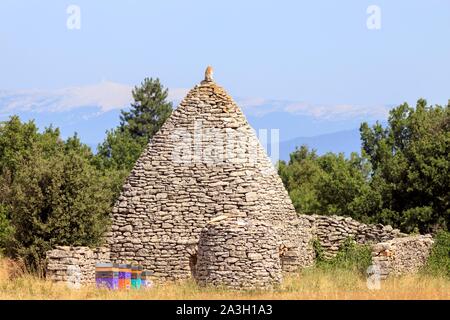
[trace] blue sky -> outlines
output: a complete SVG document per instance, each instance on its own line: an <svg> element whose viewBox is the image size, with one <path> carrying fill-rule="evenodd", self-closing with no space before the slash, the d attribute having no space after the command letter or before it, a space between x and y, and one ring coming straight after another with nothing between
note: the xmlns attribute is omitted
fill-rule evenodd
<svg viewBox="0 0 450 320"><path fill-rule="evenodd" d="M216 79L239 103L255 127L278 127L282 140L357 128L360 121L385 120L389 108L405 101L413 104L420 96L432 103L445 104L450 97L450 1L442 0L414 1L366 1L362 0L344 1L129 1L47 1L1 0L0 5L0 121L17 112L25 119L36 118L41 126L51 122L60 127L66 136L76 129L88 143L99 142L106 128L116 125L118 110L128 105L130 88L146 77L159 77L164 85L170 89L172 101L178 102L186 91L201 80L206 64L214 65ZM81 29L69 30L66 25L69 15L65 10L72 4L80 7ZM369 15L366 11L369 5L378 5L381 17L379 30L368 30L366 23Z"/></svg>

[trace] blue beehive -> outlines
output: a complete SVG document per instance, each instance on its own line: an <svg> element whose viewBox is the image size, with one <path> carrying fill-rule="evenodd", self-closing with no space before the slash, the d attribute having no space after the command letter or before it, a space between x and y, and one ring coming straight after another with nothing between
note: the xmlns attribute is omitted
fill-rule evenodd
<svg viewBox="0 0 450 320"><path fill-rule="evenodd" d="M119 265L110 263L97 263L95 272L96 278L96 284L98 288L105 288L115 290L119 288Z"/></svg>

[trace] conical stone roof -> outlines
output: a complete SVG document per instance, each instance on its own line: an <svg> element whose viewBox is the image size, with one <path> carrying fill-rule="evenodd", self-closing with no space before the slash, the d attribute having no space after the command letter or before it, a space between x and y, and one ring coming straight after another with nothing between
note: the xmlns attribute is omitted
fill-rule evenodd
<svg viewBox="0 0 450 320"><path fill-rule="evenodd" d="M212 80L211 74L207 74L205 80L191 90L149 143L127 179L112 214L113 219L109 240L112 258L117 263L136 262L155 272L155 276L167 279L178 279L190 277L196 261L196 248L201 230L213 218L223 215L236 215L245 218L269 221L280 228L296 219L295 210L281 180L241 110L227 93Z"/></svg>

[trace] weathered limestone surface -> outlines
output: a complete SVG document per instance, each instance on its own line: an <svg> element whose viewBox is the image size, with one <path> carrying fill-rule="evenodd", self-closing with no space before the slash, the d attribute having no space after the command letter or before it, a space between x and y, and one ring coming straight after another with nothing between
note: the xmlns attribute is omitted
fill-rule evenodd
<svg viewBox="0 0 450 320"><path fill-rule="evenodd" d="M304 219L301 214L300 218L294 219L288 224L274 225L277 231L281 236L283 240L280 247L280 256L283 272L293 272L305 267L311 266L314 264L315 254L312 243L314 237L313 230L308 220Z"/></svg>
<svg viewBox="0 0 450 320"><path fill-rule="evenodd" d="M334 215L330 216L324 215L301 215L300 218L304 221L304 225L311 229L314 237L318 239L324 250L325 257L330 258L334 256L347 238L353 238L357 243L364 244L372 244L406 236L406 234L402 233L397 229L393 229L390 225L385 226L381 224L368 225L357 221L349 217L346 217Z"/></svg>
<svg viewBox="0 0 450 320"><path fill-rule="evenodd" d="M205 80L191 90L148 145L128 177L112 213L112 227L105 236L107 247L93 250L85 247L58 247L47 254L48 263L47 275L50 280L65 281L69 278L68 267L79 266L84 283L94 282L96 262L138 263L160 280L175 280L188 278L194 275L202 283L219 283L236 288L246 283L251 287L270 287L281 280L280 271L289 272L314 264L313 238L319 239L327 258L333 257L345 240L350 237L362 244L393 243L396 256L388 256L386 250L374 252L374 261L384 268L386 274L414 271L423 264L431 240L402 240L406 235L389 226L364 224L349 218L337 216L297 215L281 180L242 112L228 94L212 80L212 71L209 67ZM245 225L237 224L238 219L249 222Z"/></svg>
<svg viewBox="0 0 450 320"><path fill-rule="evenodd" d="M376 244L372 246L372 263L379 271L383 280L390 275L400 275L410 273L416 273L426 262L431 251L432 246L434 242L431 235L418 235L416 236L410 236L402 238L398 238Z"/></svg>
<svg viewBox="0 0 450 320"><path fill-rule="evenodd" d="M207 224L201 233L199 245L197 266L194 273L194 277L199 284L221 286L233 289L271 289L282 281L282 272L279 248L281 243L280 236L273 226L267 223L256 220L227 219Z"/></svg>
<svg viewBox="0 0 450 320"><path fill-rule="evenodd" d="M294 225L298 219L290 199L276 171L242 112L227 93L212 81L205 80L191 90L155 136L137 162L126 182L112 215L112 227L108 238L113 262L120 263L127 261L140 264L160 278L174 280L190 277L192 272L190 263L191 255L196 253L201 231L213 217L226 214L236 215L253 220L269 221L279 230L292 229L288 232L281 232L282 244L286 248L286 268L291 269L304 263L311 263L312 259L292 259L305 256L301 251L308 239L308 230L298 230L303 224Z"/></svg>
<svg viewBox="0 0 450 320"><path fill-rule="evenodd" d="M81 284L95 283L95 263L106 263L110 262L110 253L108 248L102 247L92 249L88 247L82 247L58 246L54 249L46 252L47 266L46 278L58 282L64 282L71 281L70 277L79 277L78 279Z"/></svg>

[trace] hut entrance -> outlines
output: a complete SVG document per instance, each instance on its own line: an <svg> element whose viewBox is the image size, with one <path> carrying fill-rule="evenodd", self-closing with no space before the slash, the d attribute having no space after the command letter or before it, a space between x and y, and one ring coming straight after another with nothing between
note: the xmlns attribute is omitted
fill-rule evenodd
<svg viewBox="0 0 450 320"><path fill-rule="evenodd" d="M279 247L279 254L280 262L282 269L284 269L284 265L286 261L289 258L286 256L286 252L288 252L288 249L285 245L281 245L281 247Z"/></svg>
<svg viewBox="0 0 450 320"><path fill-rule="evenodd" d="M197 254L195 253L194 253L189 256L189 265L191 273L191 275L194 279L196 276L197 258Z"/></svg>

